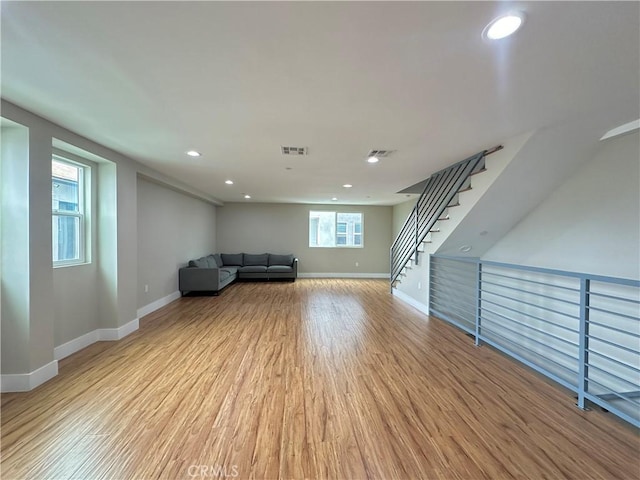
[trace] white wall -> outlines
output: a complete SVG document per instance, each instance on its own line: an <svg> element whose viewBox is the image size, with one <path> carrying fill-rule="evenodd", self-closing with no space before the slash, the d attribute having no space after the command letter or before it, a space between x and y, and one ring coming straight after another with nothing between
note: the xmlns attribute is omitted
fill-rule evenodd
<svg viewBox="0 0 640 480"><path fill-rule="evenodd" d="M482 259L635 279L640 278L640 156L638 131L634 133L604 141L594 158L587 163L520 222L487 252Z"/></svg>
<svg viewBox="0 0 640 480"><path fill-rule="evenodd" d="M2 126L2 136L0 162L2 183L1 198L1 216L2 264L1 289L2 293L1 316L1 350L2 356L1 363L4 372L13 373L29 367L30 321L30 296L23 294L29 291L30 274L29 265L29 203L23 200L28 197L29 133L25 127L16 125L9 127Z"/></svg>
<svg viewBox="0 0 640 480"><path fill-rule="evenodd" d="M2 100L2 125L2 227L1 312L2 344L1 387L3 391L28 390L57 374L57 359L99 339L116 339L137 328L138 284L138 217L137 200L138 172L213 204L219 202L122 155ZM92 264L52 269L51 199L51 157L54 145L98 163L97 172L97 201ZM206 214L203 222L216 222ZM153 210L145 210L145 214L156 214ZM20 220L11 221L15 213Z"/></svg>
<svg viewBox="0 0 640 480"><path fill-rule="evenodd" d="M409 215L416 204L418 197L414 196L416 198L412 198L409 200L404 202L393 206L392 215L392 241L395 239L400 231Z"/></svg>
<svg viewBox="0 0 640 480"><path fill-rule="evenodd" d="M12 374L35 371L45 366L50 375L57 373L57 366L53 358L53 325L51 321L51 308L53 301L51 214L51 139L43 130L20 128L3 128L2 169L2 233L3 255L2 282L2 372ZM13 119L18 124L26 126L17 119Z"/></svg>
<svg viewBox="0 0 640 480"><path fill-rule="evenodd" d="M117 197L120 201L109 211L109 221L103 225L105 231L120 233L126 230L135 214L128 209L127 175L132 173L135 182L134 162L3 100L2 105L2 117L24 126L28 132L28 149L22 163L29 168L20 172L20 183L28 185L28 194L20 197L28 218L28 224L12 223L2 235L27 237L28 257L22 267L29 279L28 286L19 293L28 304L27 318L21 320L11 315L2 317L3 339L13 347L3 352L2 373L2 389L6 390L31 388L57 373L56 347L103 327L117 328L136 321L135 296L135 280L128 286L131 271L135 272L135 243L131 244L129 238L135 240L135 229L112 250L113 255L100 259L93 255L92 264L52 269L51 199L51 158L55 139L62 143L75 145L78 151L92 151L117 163L122 176L114 180L122 191ZM7 327L18 320L28 327L28 337L16 335ZM100 264L109 265L114 275L100 282L97 274ZM102 315L98 304L105 297L113 307L107 315ZM2 270L2 283L12 283L15 272ZM3 177L3 188L11 182ZM1 308L5 311L6 303L4 295ZM21 360L26 354L28 360L26 364ZM21 355L14 355L15 350L21 351ZM92 248L98 243L94 240Z"/></svg>
<svg viewBox="0 0 640 480"><path fill-rule="evenodd" d="M139 308L178 292L178 269L186 264L188 260L216 252L216 207L211 204L142 178L138 176L137 198L138 220L138 280L137 284ZM148 284L148 292L143 288Z"/></svg>
<svg viewBox="0 0 640 480"><path fill-rule="evenodd" d="M293 253L299 258L299 273L346 274L364 275L369 274L389 274L389 250L391 241L392 221L392 207L367 206L283 204L228 203L217 211L217 246L219 251L225 253ZM309 210L322 210L344 212L363 212L364 248L310 248L308 244L309 238Z"/></svg>
<svg viewBox="0 0 640 480"><path fill-rule="evenodd" d="M68 267L53 268L54 300L54 345L58 346L96 329L100 327L99 302L100 289L95 288L98 283L99 275L98 256L97 200L98 164L81 157L57 149L56 153L67 159L80 162L90 167L91 174L87 183L91 195L90 210L87 216L91 231L90 239L91 243L87 247L87 256L91 259L90 263ZM69 293L74 293L74 299L70 302Z"/></svg>

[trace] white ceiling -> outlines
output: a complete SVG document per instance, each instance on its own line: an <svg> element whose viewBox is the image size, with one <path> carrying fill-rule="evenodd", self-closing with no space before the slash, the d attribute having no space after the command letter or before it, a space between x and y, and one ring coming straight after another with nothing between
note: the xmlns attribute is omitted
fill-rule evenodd
<svg viewBox="0 0 640 480"><path fill-rule="evenodd" d="M257 202L329 203L333 196L341 203L390 205L406 200L398 191L429 176L432 172L521 133L589 116L608 115L608 129L640 117L640 15L639 2L256 2L2 2L2 97L227 203L242 200L246 192ZM512 8L526 12L525 27L513 38L491 44L481 39L481 31L492 18ZM369 149L394 149L397 153L373 166L365 162ZM283 157L280 145L309 147L305 157ZM196 160L184 154L189 148L203 152ZM226 178L236 181L233 186L224 185Z"/></svg>

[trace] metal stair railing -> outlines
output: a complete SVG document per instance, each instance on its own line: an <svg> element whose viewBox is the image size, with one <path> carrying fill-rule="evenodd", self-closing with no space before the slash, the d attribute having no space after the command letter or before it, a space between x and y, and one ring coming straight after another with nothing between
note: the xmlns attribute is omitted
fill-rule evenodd
<svg viewBox="0 0 640 480"><path fill-rule="evenodd" d="M640 429L640 280L489 261L473 258L433 254L431 258L429 273L429 314L456 326L475 338L475 345L487 344L563 386L576 394L576 406L586 410L590 401Z"/></svg>
<svg viewBox="0 0 640 480"><path fill-rule="evenodd" d="M393 285L401 274L404 268L411 259L418 263L419 249L426 237L445 210L450 204L465 182L481 163L485 156L501 149L501 145L489 150L485 150L433 174L428 180L421 194L390 249L390 284Z"/></svg>

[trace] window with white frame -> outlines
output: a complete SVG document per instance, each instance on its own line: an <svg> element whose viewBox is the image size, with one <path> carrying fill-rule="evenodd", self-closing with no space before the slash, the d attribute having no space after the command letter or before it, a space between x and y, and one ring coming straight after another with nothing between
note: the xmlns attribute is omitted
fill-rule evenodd
<svg viewBox="0 0 640 480"><path fill-rule="evenodd" d="M309 247L322 247L326 248L343 247L359 248L363 247L363 213L347 212L317 211L310 211L309 216Z"/></svg>
<svg viewBox="0 0 640 480"><path fill-rule="evenodd" d="M90 176L90 167L55 156L52 159L52 243L53 263L54 267L81 264L86 262L87 223L86 214L88 208L87 201L87 186Z"/></svg>

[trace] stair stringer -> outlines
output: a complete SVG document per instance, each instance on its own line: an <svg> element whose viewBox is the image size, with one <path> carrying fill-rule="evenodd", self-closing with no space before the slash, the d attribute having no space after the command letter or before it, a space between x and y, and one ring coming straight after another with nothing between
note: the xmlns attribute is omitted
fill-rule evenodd
<svg viewBox="0 0 640 480"><path fill-rule="evenodd" d="M534 132L527 132L504 142L502 150L485 157L485 163L486 171L471 177L471 189L458 194L459 200L459 205L448 209L446 213L450 217L446 220L438 220L433 228L440 231L431 234L426 238L432 241L423 245L424 251L419 254L418 265L412 260L410 268L403 269L403 274L392 288L392 294L398 296L423 312L428 311L429 299L429 256L437 251L482 197L532 136Z"/></svg>

